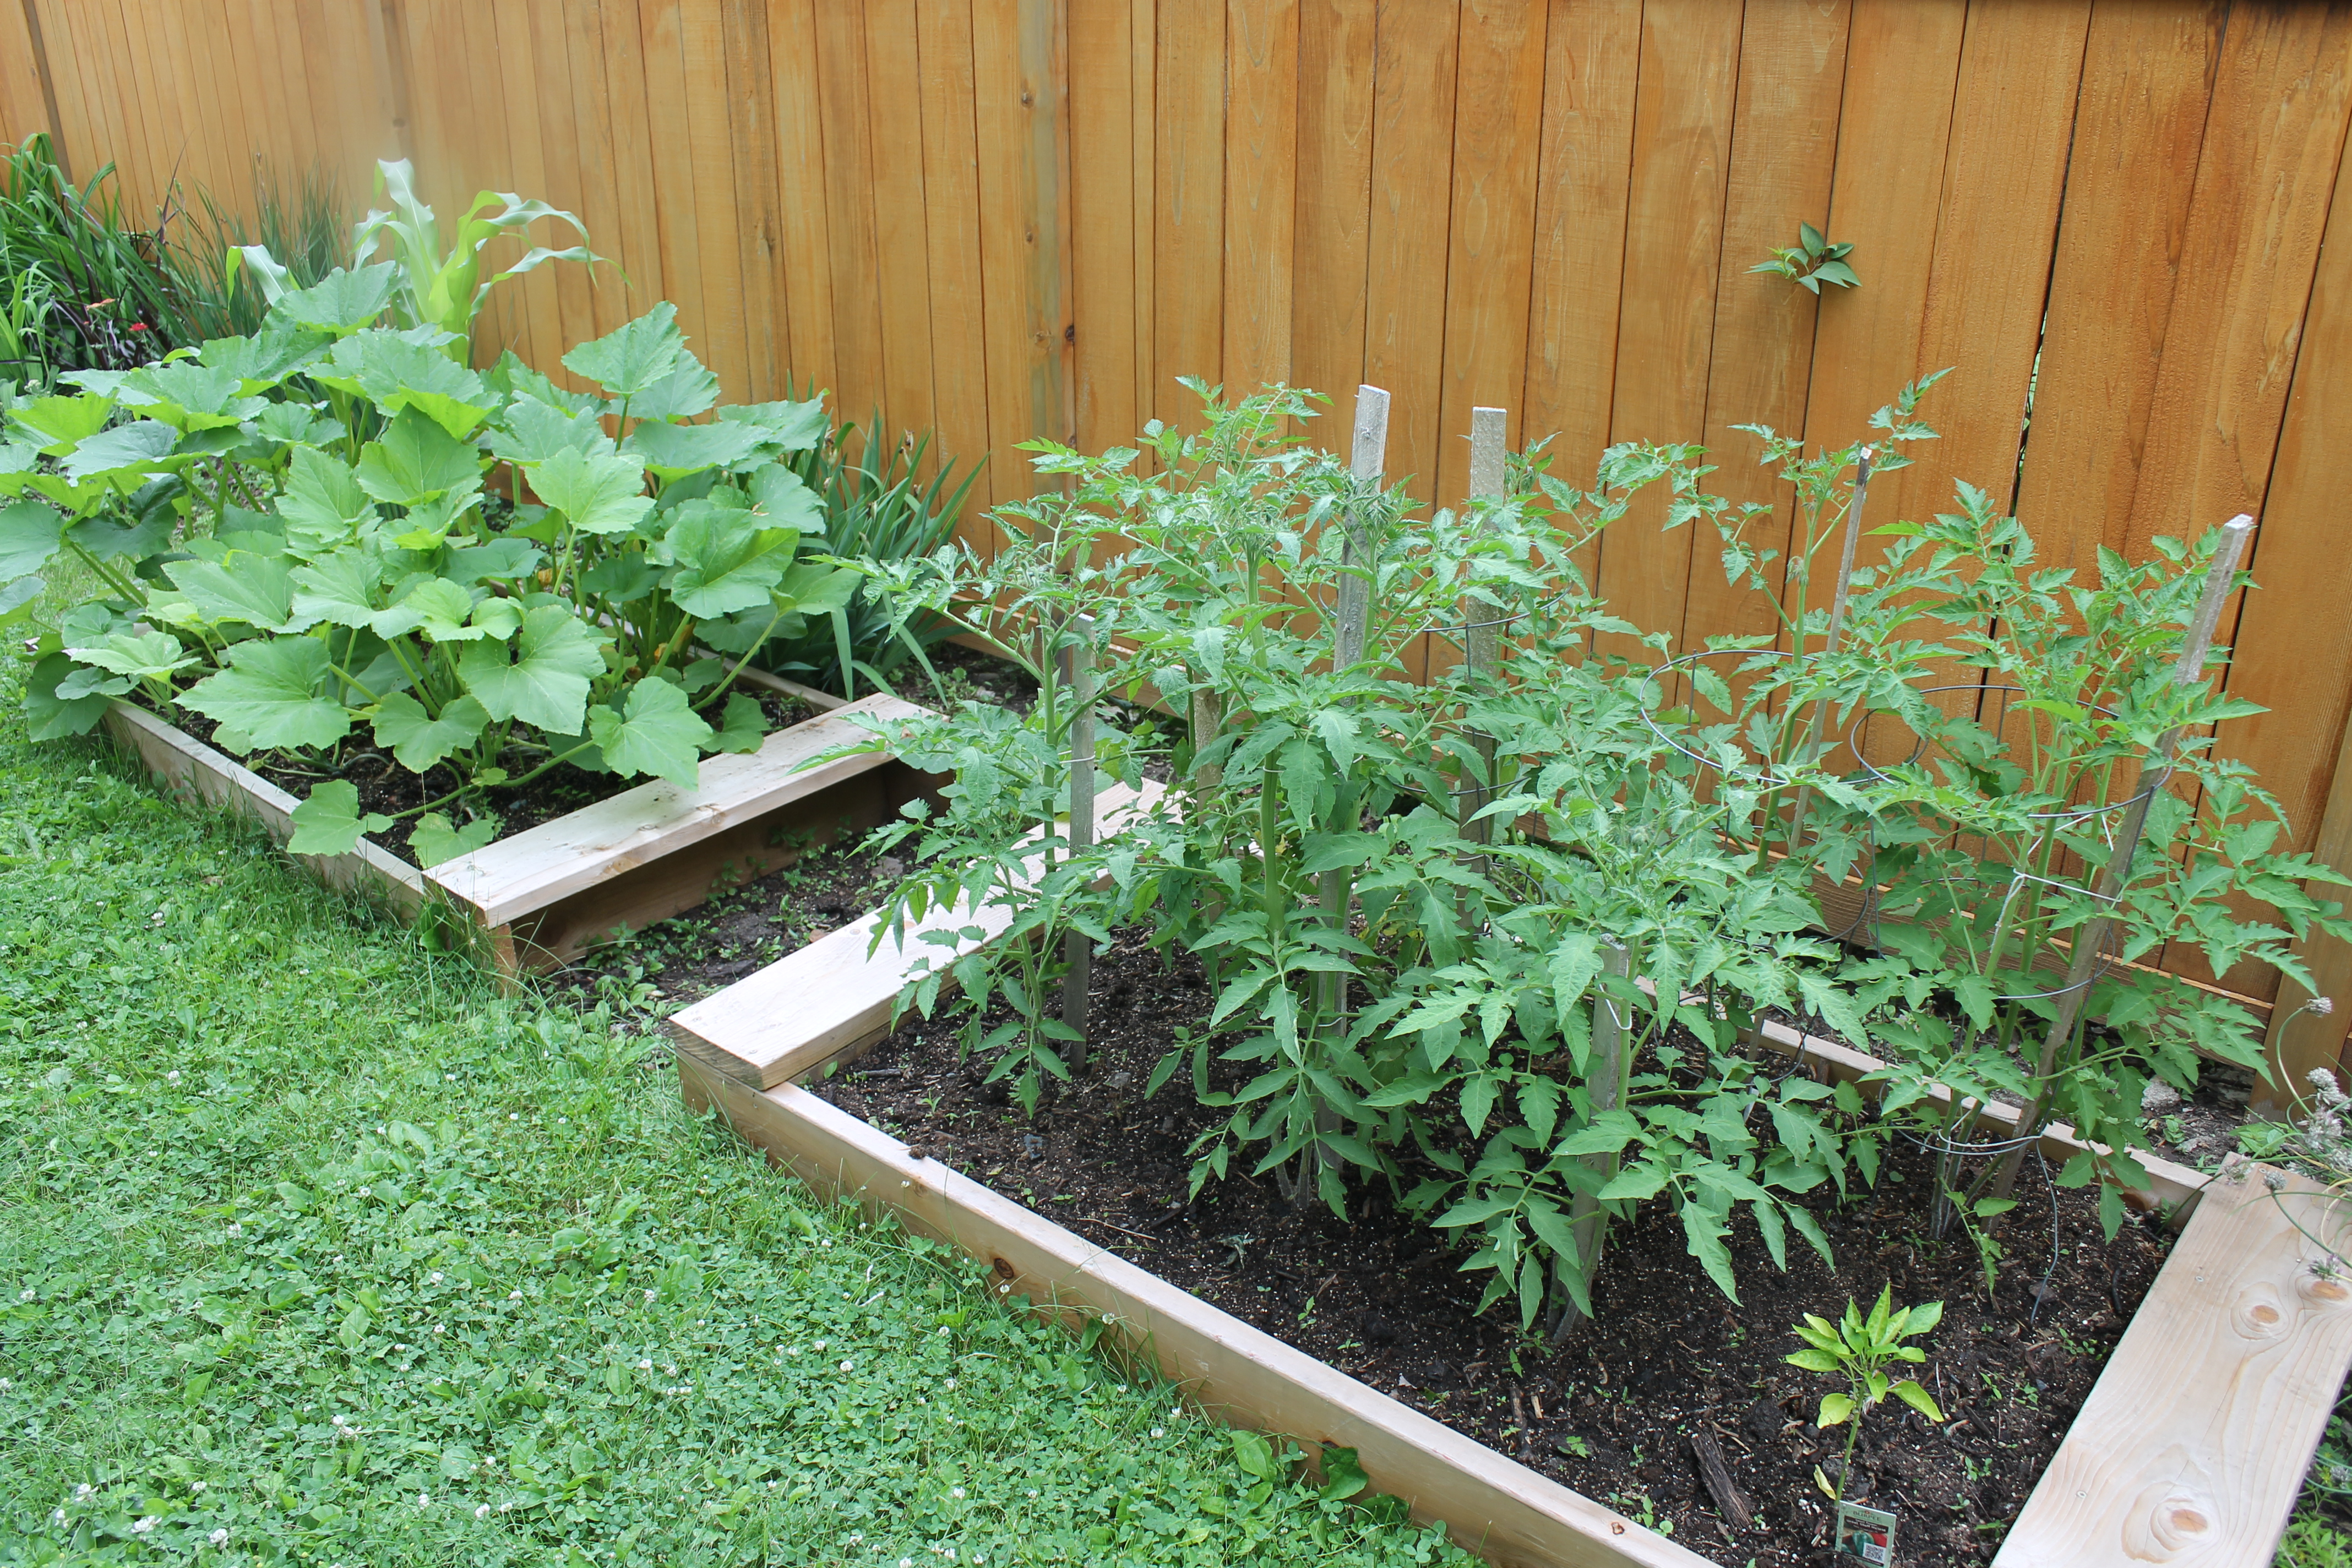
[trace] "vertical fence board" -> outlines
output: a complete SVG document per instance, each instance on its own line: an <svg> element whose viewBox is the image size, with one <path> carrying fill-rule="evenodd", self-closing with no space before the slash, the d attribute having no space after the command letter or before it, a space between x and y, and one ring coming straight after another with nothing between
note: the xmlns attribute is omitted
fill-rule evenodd
<svg viewBox="0 0 2352 1568"><path fill-rule="evenodd" d="M1298 121L1299 19L1297 0L1227 0L1227 80L1223 203L1224 251L1221 367L1215 374L1234 397L1246 395L1265 384L1292 381L1292 296Z"/></svg>
<svg viewBox="0 0 2352 1568"><path fill-rule="evenodd" d="M1610 0L1595 4L1551 0L1529 316L1523 442L1551 437L1551 472L1580 488L1589 485L1607 444L1614 382L1642 13L1641 0ZM1590 583L1598 574L1598 542L1581 553L1578 563Z"/></svg>
<svg viewBox="0 0 2352 1568"><path fill-rule="evenodd" d="M837 389L840 375L831 267L832 240L814 0L782 0L770 5L768 19L771 78L779 142L780 247L782 272L783 312L795 358L791 372L805 393L811 382L818 388Z"/></svg>
<svg viewBox="0 0 2352 1568"><path fill-rule="evenodd" d="M928 281L929 258L921 116L906 112L908 105L919 103L920 83L915 0L885 0L870 7L866 40L877 271L883 356L882 406L888 411L888 433L933 425L933 378L931 305Z"/></svg>
<svg viewBox="0 0 2352 1568"><path fill-rule="evenodd" d="M47 65L46 85L55 99L56 116L51 125L53 153L69 174L86 179L93 164L87 162L98 146L102 131L92 120L93 110L85 98L82 73L83 51L54 1L24 0L28 45L37 28L39 60ZM23 133L12 129L12 140Z"/></svg>
<svg viewBox="0 0 2352 1568"><path fill-rule="evenodd" d="M1743 8L1714 0L1650 0L1644 11L1617 357L1612 415L1612 439L1692 442L1703 439ZM1601 542L1600 584L1616 613L1647 632L1680 628L1693 552L1693 530L1663 531L1663 498L1646 493Z"/></svg>
<svg viewBox="0 0 2352 1568"><path fill-rule="evenodd" d="M1133 14L1124 6L1081 5L1073 7L1069 19L1072 160L1074 373L1076 446L1088 452L1132 443L1139 431L1135 247L1139 207L1136 178Z"/></svg>
<svg viewBox="0 0 2352 1568"><path fill-rule="evenodd" d="M986 321L990 426L998 450L1038 436L1069 439L1069 232L1064 16L1059 0L976 0L973 29L983 292L1003 305ZM1046 487L1017 452L995 474L992 490L999 500Z"/></svg>
<svg viewBox="0 0 2352 1568"><path fill-rule="evenodd" d="M515 184L517 195L532 196L576 217L588 230L588 247L594 250L598 234L588 223L588 178L583 164L593 159L572 83L572 47L564 37L564 0L530 0L530 38L539 81L539 166L545 184L539 188ZM564 260L541 268L555 292L555 342L548 374L561 376L563 358L573 345L595 337L595 310L587 268ZM579 245L579 235L556 224L536 224L536 242L556 247Z"/></svg>
<svg viewBox="0 0 2352 1568"><path fill-rule="evenodd" d="M1305 0L1299 14L1299 87L1294 243L1295 270L1309 286L1292 294L1292 373L1297 384L1332 396L1328 427L1316 431L1317 444L1339 451L1353 387L1365 381L1365 288L1370 240L1375 5L1372 0Z"/></svg>
<svg viewBox="0 0 2352 1568"><path fill-rule="evenodd" d="M1157 159L1154 187L1153 241L1159 285L1155 293L1151 377L1146 407L1149 414L1189 431L1199 428L1195 399L1175 384L1180 375L1217 380L1223 333L1224 73L1226 21L1223 5L1177 3L1160 10L1156 68Z"/></svg>
<svg viewBox="0 0 2352 1568"><path fill-rule="evenodd" d="M1758 422L1789 435L1802 435L1820 301L1787 279L1748 270L1772 250L1796 243L1799 222L1827 223L1850 13L1848 0L1748 0L1743 23L1736 115L1706 395L1706 440L1717 468L1709 487L1727 499L1772 507L1748 525L1748 543L1785 555L1790 536L1790 488L1756 462L1757 441L1732 426ZM1700 649L1709 635L1766 634L1778 627L1770 602L1724 577L1717 534L1703 522L1692 540L1686 605L1675 645L1684 652Z"/></svg>
<svg viewBox="0 0 2352 1568"><path fill-rule="evenodd" d="M736 289L741 300L747 365L746 395L760 402L781 398L791 366L791 338L779 280L782 220L779 204L780 170L765 0L725 0L721 15L737 216Z"/></svg>
<svg viewBox="0 0 2352 1568"><path fill-rule="evenodd" d="M1387 472L1392 480L1410 479L1412 493L1425 503L1435 499L1439 460L1439 409L1444 362L1444 316L1431 306L1444 298L1450 240L1452 165L1459 16L1454 4L1381 7L1376 24L1372 192L1367 280L1365 380L1391 391L1392 400Z"/></svg>
<svg viewBox="0 0 2352 1568"><path fill-rule="evenodd" d="M2242 511L2260 509L2346 130L2352 13L2338 7L2239 5L2232 10L2215 84L2142 466L2126 534L2108 541L2137 559L2156 534L2193 537Z"/></svg>
<svg viewBox="0 0 2352 1568"><path fill-rule="evenodd" d="M494 100L503 110L512 174L507 180L487 170L498 188L530 193L562 208L568 199L550 173L547 143L564 140L570 127L547 113L554 84L545 74L551 64L537 48L530 5L512 3L488 8L496 26L499 86L503 89ZM558 364L571 342L564 327L558 265L550 264L497 285L491 295L519 306L523 327L512 346L530 363ZM502 237L485 247L484 278L521 256L530 240ZM544 220L530 226L543 237L558 226ZM478 345L478 353L494 358L496 346Z"/></svg>
<svg viewBox="0 0 2352 1568"><path fill-rule="evenodd" d="M638 0L603 0L599 21L603 45L604 101L608 105L614 174L617 258L627 279L606 291L621 295L615 320L607 318L608 329L669 297L664 268L647 74Z"/></svg>
<svg viewBox="0 0 2352 1568"><path fill-rule="evenodd" d="M2091 21L2032 416L2021 480L2017 515L2037 535L2045 562L2092 572L2099 542L2122 536L2130 508L2172 303L2172 272L2180 252L2225 10L2209 0L2174 4L2096 6Z"/></svg>
<svg viewBox="0 0 2352 1568"><path fill-rule="evenodd" d="M683 10L682 53L688 88L687 103L703 290L704 355L720 379L727 399L740 400L752 396L734 162L739 154L731 137L725 84L728 79L727 43L719 12L704 0Z"/></svg>
<svg viewBox="0 0 2352 1568"><path fill-rule="evenodd" d="M14 146L33 134L47 131L55 142L58 129L52 124L47 95L42 83L42 59L33 38L30 8L21 1L17 5L0 4L0 142Z"/></svg>
<svg viewBox="0 0 2352 1568"><path fill-rule="evenodd" d="M602 50L604 10L626 0L574 0L557 8L556 16L570 78L572 119L576 130L576 164L581 184L579 205L574 210L587 229L589 248L606 259L581 271L587 302L585 334L590 340L612 331L627 319L621 272L627 268L627 243L622 226L616 144L619 117Z"/></svg>
<svg viewBox="0 0 2352 1568"><path fill-rule="evenodd" d="M704 335L703 272L691 144L683 97L693 89L687 77L680 33L682 0L639 0L640 41L648 117L647 132L665 297L675 302L683 329L698 339ZM715 369L709 343L698 341L691 346Z"/></svg>
<svg viewBox="0 0 2352 1568"><path fill-rule="evenodd" d="M816 11L827 214L830 230L835 361L841 407L852 417L863 418L885 390L878 262L876 254L871 121L865 64L866 33L864 7L819 5Z"/></svg>
<svg viewBox="0 0 2352 1568"><path fill-rule="evenodd" d="M1951 507L1954 479L1962 478L1989 490L2004 511L2012 499L2021 425L2043 319L2049 267L2088 20L2089 0L1974 0L1954 100L1936 251L1922 317L1917 373L1952 368L1935 394L1938 440L1912 447L1913 466L1892 476L1888 515L1923 515Z"/></svg>
<svg viewBox="0 0 2352 1568"><path fill-rule="evenodd" d="M1133 260L1135 309L1132 331L1136 370L1136 420L1149 419L1156 399L1155 344L1158 317L1156 227L1159 153L1156 132L1159 102L1158 54L1160 37L1157 0L1131 0L1128 7L1131 55L1129 81L1133 98L1130 145L1135 194ZM1149 471L1148 454L1139 466Z"/></svg>
<svg viewBox="0 0 2352 1568"><path fill-rule="evenodd" d="M1822 303L1804 429L1812 445L1839 447L1865 437L1869 414L1890 401L1917 367L1918 327L1927 297L1966 12L1963 0L1855 0L1850 32L1843 105L1832 190L1828 238L1855 245L1852 259L1862 283ZM1882 521L1896 515L1874 494L1872 511ZM1943 408L1936 402L1923 412L1932 424Z"/></svg>
<svg viewBox="0 0 2352 1568"><path fill-rule="evenodd" d="M1507 444L1516 449L1526 428L1520 398L1525 384L1537 184L1538 176L1549 7L1540 0L1465 0L1459 44L1440 416L1441 440L1437 475L1440 500L1450 503L1469 493L1469 411L1475 405L1507 409Z"/></svg>
<svg viewBox="0 0 2352 1568"><path fill-rule="evenodd" d="M930 260L933 405L942 456L957 457L966 470L990 452L985 320L991 307L981 288L982 249L976 142L971 90L973 66L971 0L922 0L919 16L927 209L926 237ZM962 531L978 541L988 533L988 526L975 521L990 501L992 473L984 473L971 491Z"/></svg>

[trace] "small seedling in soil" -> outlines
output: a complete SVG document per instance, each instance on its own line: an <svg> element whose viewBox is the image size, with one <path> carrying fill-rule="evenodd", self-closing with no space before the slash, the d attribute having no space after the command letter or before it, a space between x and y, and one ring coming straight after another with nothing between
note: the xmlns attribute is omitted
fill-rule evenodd
<svg viewBox="0 0 2352 1568"><path fill-rule="evenodd" d="M1849 1388L1823 1395L1815 1425L1825 1430L1843 1423L1849 1426L1847 1444L1835 1487L1816 1468L1816 1481L1834 1501L1850 1478L1863 1416L1891 1394L1936 1424L1945 1419L1930 1395L1914 1380L1891 1381L1884 1369L1891 1363L1923 1363L1926 1352L1902 1341L1931 1331L1943 1317L1941 1301L1901 1309L1892 1307L1890 1282L1865 1320L1852 1299L1836 1325L1811 1313L1793 1330L1806 1346L1783 1359L1805 1370L1844 1377Z"/></svg>

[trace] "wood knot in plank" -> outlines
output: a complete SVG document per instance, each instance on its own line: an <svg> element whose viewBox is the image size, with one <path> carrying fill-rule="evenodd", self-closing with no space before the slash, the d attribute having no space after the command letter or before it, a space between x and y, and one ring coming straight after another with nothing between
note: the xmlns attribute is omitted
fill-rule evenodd
<svg viewBox="0 0 2352 1568"><path fill-rule="evenodd" d="M2124 1543L2127 1556L2136 1562L2164 1563L2208 1545L2217 1529L2219 1510L2210 1497L2181 1479L2157 1482L2143 1489L2126 1519Z"/></svg>

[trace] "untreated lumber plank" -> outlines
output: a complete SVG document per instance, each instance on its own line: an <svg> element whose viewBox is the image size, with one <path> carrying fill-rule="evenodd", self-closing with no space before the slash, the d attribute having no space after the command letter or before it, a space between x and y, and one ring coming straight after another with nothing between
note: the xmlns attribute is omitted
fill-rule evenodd
<svg viewBox="0 0 2352 1568"><path fill-rule="evenodd" d="M2183 1234L1995 1559L1996 1568L2137 1568L2147 1563L2195 1563L2200 1568L2258 1568L2271 1562L2352 1356L2352 1285L2327 1243L2342 1246L2343 1216L2332 1194L2305 1179L2240 1163L2221 1173Z"/></svg>
<svg viewBox="0 0 2352 1568"><path fill-rule="evenodd" d="M277 843L285 844L295 832L291 816L299 802L289 793L213 748L196 741L143 710L120 701L110 704L104 721L110 736L137 753L150 772L172 788L218 806L252 816ZM364 838L352 854L331 857L302 856L295 858L328 886L383 900L402 915L413 917L425 902L424 875Z"/></svg>
<svg viewBox="0 0 2352 1568"><path fill-rule="evenodd" d="M1830 1081L1852 1082L1866 1100L1875 1100L1887 1085L1869 1076L1885 1071L1889 1064L1853 1048L1769 1019L1759 1026L1760 1042L1775 1051L1816 1066L1817 1075ZM2140 1211L2162 1215L2176 1223L2189 1212L2188 1205L2202 1193L2209 1180L2202 1172L2158 1158L2142 1150L2132 1154L2150 1178L2149 1187L2123 1194L2126 1202ZM2095 1147L2077 1139L2071 1125L2053 1121L2044 1127L2037 1147L2045 1155L2063 1162ZM1980 1124L1995 1138L2014 1136L2022 1112L2019 1107L1997 1101L1981 1106ZM1950 1107L1953 1094L1946 1085L1930 1082L1923 1101L1940 1109Z"/></svg>
<svg viewBox="0 0 2352 1568"><path fill-rule="evenodd" d="M886 921L878 912L845 926L674 1016L667 1025L680 1049L716 1073L764 1089L780 1084L887 1032L899 994L919 960L937 968L992 941L1009 926L1014 911L1000 905L974 909L960 904L910 924L898 940L876 942ZM1118 785L1097 798L1098 831L1107 838L1160 797L1160 785L1148 784L1139 791ZM978 931L948 947L923 940L926 932ZM1027 861L1028 876L1042 874L1042 851Z"/></svg>
<svg viewBox="0 0 2352 1568"><path fill-rule="evenodd" d="M896 697L878 695L772 734L758 752L709 758L700 767L698 787L689 791L666 781L653 781L430 869L428 879L473 910L485 927L496 928L598 884L888 762L879 750L828 758L828 754L866 736L854 716L890 719L921 711Z"/></svg>
<svg viewBox="0 0 2352 1568"><path fill-rule="evenodd" d="M1706 1560L1408 1407L932 1160L915 1158L903 1143L793 1084L761 1092L680 1053L681 1093L694 1110L713 1109L741 1136L816 1188L892 1211L914 1232L947 1242L988 1264L1002 1294L1018 1292L1068 1323L1097 1318L1213 1416L1234 1425L1284 1433L1312 1445L1352 1447L1374 1489L1402 1498L1418 1520L1445 1521L1454 1539L1507 1568L1709 1568Z"/></svg>

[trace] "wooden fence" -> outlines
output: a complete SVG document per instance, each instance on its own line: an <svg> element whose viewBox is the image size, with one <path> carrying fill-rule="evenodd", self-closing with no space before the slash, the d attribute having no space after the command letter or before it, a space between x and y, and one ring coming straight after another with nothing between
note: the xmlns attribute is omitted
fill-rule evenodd
<svg viewBox="0 0 2352 1568"><path fill-rule="evenodd" d="M2221 747L2257 765L2311 847L2352 865L2352 767L2341 766L2352 690L2352 195L2336 179L2352 115L2352 7L2240 0L0 0L0 134L52 129L77 175L111 160L144 210L175 181L239 196L257 154L284 174L320 161L362 199L373 158L411 155L444 211L483 185L538 195L579 214L614 269L548 268L509 291L492 329L536 363L667 297L734 397L769 398L813 383L992 462L983 500L1029 488L1017 440L1046 433L1100 447L1187 409L1176 375L1394 393L1391 468L1441 500L1464 491L1469 407L1507 406L1515 443L1552 432L1564 473L1622 438L1705 441L1721 454L1718 489L1788 509L1738 422L1843 444L1909 378L1951 365L1924 411L1944 436L1872 497L1878 518L1934 510L1962 476L2011 502L2057 564L2257 513L2256 592L2233 616L2232 689L2273 711L2229 724ZM1630 617L1680 637L1759 628L1693 531L1626 526L1599 550L1599 584ZM1809 219L1852 244L1861 287L1821 300L1749 268ZM2294 1020L2303 1057L2332 1060L2352 1018L2352 953L2314 950L2345 1006ZM2266 1000L2277 976L2248 971L2223 983Z"/></svg>

